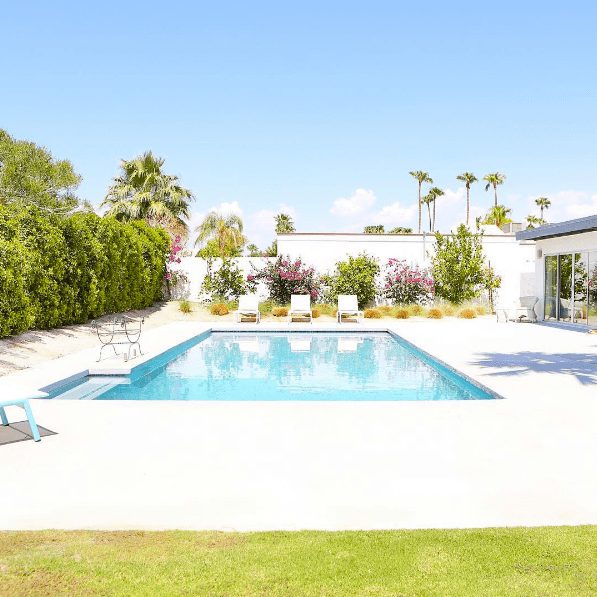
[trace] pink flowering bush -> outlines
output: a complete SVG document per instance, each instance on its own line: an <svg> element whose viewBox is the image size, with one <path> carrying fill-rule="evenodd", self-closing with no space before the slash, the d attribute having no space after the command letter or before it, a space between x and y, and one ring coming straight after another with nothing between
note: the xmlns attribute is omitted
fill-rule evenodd
<svg viewBox="0 0 597 597"><path fill-rule="evenodd" d="M395 303L400 304L423 304L432 302L434 295L434 282L426 270L419 269L417 266L409 266L406 261L390 258L384 268L381 294Z"/></svg>
<svg viewBox="0 0 597 597"><path fill-rule="evenodd" d="M313 303L319 299L321 292L321 281L314 268L303 264L301 259L291 259L287 256L280 255L274 263L267 262L262 270L255 269L254 273L247 277L247 281L263 282L268 288L270 298L278 304L284 304L289 303L292 294L309 294Z"/></svg>
<svg viewBox="0 0 597 597"><path fill-rule="evenodd" d="M166 298L171 298L172 290L175 287L179 284L186 284L188 281L188 276L183 272L172 269L172 264L181 264L181 259L178 254L182 251L181 242L181 236L177 235L169 249L169 252L166 257L166 269L164 277L165 285L164 294Z"/></svg>

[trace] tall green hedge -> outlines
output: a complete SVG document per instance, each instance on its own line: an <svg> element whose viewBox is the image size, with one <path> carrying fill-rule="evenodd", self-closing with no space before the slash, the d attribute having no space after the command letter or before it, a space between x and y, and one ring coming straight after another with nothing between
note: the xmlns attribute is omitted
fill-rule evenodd
<svg viewBox="0 0 597 597"><path fill-rule="evenodd" d="M17 210L0 205L0 337L32 329L45 329L72 323L81 323L105 313L148 307L161 298L166 256L168 252L169 238L163 230L152 229L142 222L127 224L121 223L112 218L102 218L94 214L77 214L67 217L54 216L33 206Z"/></svg>

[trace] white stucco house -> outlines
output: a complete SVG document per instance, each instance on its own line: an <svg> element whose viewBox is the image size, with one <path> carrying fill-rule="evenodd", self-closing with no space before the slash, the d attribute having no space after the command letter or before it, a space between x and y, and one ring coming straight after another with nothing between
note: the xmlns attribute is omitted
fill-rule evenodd
<svg viewBox="0 0 597 597"><path fill-rule="evenodd" d="M538 297L539 301L535 308L539 319L587 327L597 327L597 215L586 217L559 223L546 225L535 229L518 232L515 237L521 242L532 241L536 242L535 267L535 285L533 294Z"/></svg>

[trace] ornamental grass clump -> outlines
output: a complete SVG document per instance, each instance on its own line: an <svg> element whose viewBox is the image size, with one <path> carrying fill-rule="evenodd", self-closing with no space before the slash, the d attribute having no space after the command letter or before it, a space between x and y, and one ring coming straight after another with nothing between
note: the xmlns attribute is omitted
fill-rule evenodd
<svg viewBox="0 0 597 597"><path fill-rule="evenodd" d="M417 304L410 306L411 312L412 310L413 315L418 316L422 314L424 310L423 307Z"/></svg>
<svg viewBox="0 0 597 597"><path fill-rule="evenodd" d="M277 317L281 317L289 315L288 314L289 309L286 307L276 307L278 308L273 308L271 312L273 316Z"/></svg>
<svg viewBox="0 0 597 597"><path fill-rule="evenodd" d="M393 308L392 307L387 305L383 305L383 306L376 307L383 313L381 314L387 315L391 312Z"/></svg>
<svg viewBox="0 0 597 597"><path fill-rule="evenodd" d="M229 312L228 308L225 304L221 303L217 303L217 304L212 305L210 311L212 315L216 315L220 316L227 315Z"/></svg>
<svg viewBox="0 0 597 597"><path fill-rule="evenodd" d="M380 319L382 318L382 314L380 310L375 308L370 308L372 309L366 309L364 312L364 318Z"/></svg>
<svg viewBox="0 0 597 597"><path fill-rule="evenodd" d="M405 260L399 260L390 258L384 269L384 280L382 286L382 295L396 303L402 304L419 303L428 303L433 300L434 292L434 282L426 270L421 269L416 266L409 266Z"/></svg>
<svg viewBox="0 0 597 597"><path fill-rule="evenodd" d="M321 287L322 281L316 273L314 268L303 264L300 258L292 259L288 256L280 255L274 263L266 261L264 267L260 270L255 269L253 274L247 276L247 282L252 283L262 282L267 286L270 298L279 304L290 303L292 294L305 294L310 296L312 302L316 302L321 293Z"/></svg>
<svg viewBox="0 0 597 597"><path fill-rule="evenodd" d="M451 317L455 315L456 311L453 305L449 304L442 304L439 308L441 309L442 315L447 317Z"/></svg>
<svg viewBox="0 0 597 597"><path fill-rule="evenodd" d="M427 317L431 319L442 319L443 315L440 309L436 308L431 308L428 312Z"/></svg>
<svg viewBox="0 0 597 597"><path fill-rule="evenodd" d="M477 315L474 309L470 308L464 308L458 312L458 316L459 318L468 319L472 319L477 317Z"/></svg>
<svg viewBox="0 0 597 597"><path fill-rule="evenodd" d="M179 303L179 310L183 313L187 313L187 314L192 312L191 303L187 300L181 300Z"/></svg>
<svg viewBox="0 0 597 597"><path fill-rule="evenodd" d="M401 319L408 319L410 315L407 309L402 308L398 310L396 314L396 318Z"/></svg>
<svg viewBox="0 0 597 597"><path fill-rule="evenodd" d="M318 308L314 308L313 310L312 308L312 318L316 318L320 317L321 313L319 309Z"/></svg>

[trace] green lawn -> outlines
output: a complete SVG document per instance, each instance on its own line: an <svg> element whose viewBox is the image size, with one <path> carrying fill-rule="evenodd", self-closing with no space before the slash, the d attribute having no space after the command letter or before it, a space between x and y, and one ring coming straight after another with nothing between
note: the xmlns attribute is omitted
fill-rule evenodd
<svg viewBox="0 0 597 597"><path fill-rule="evenodd" d="M92 532L88 531L0 532L0 596L50 597L88 595L115 596L297 596L406 596L410 597L525 596L574 596L597 595L597 526L503 529L354 532L279 532L257 533L175 532Z"/></svg>

